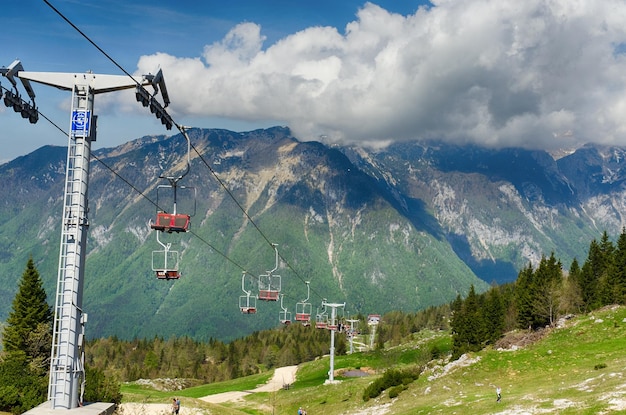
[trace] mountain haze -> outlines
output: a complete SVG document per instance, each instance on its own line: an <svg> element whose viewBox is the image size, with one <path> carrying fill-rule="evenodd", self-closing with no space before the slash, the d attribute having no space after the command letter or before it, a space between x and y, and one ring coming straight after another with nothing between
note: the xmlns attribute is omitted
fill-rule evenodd
<svg viewBox="0 0 626 415"><path fill-rule="evenodd" d="M412 311L452 300L458 294L465 294L472 284L481 292L489 283L515 280L519 268L554 251L567 268L572 258L584 259L589 242L606 230L616 236L624 225L624 149L587 146L556 161L546 152L517 149L497 150L437 143L401 143L379 151L298 141L286 127L240 133L223 130L192 129L191 168L178 192L178 212L193 213L191 231L185 234L163 234L161 239L180 252L182 279L175 281L156 280L151 269L152 251L161 249L149 224L158 208L172 211L172 194L159 177L163 169L183 171L186 159L186 142L181 135L144 137L118 147L96 150L90 177L88 251L83 303L89 316L87 331L89 337L116 335L122 338L185 335L202 340L213 338L227 340L278 324L279 304L259 301L257 315L241 315L238 307L243 269L256 277L275 266L271 243L278 243L284 305L293 315L295 303L307 296L305 281L310 281L313 314L324 298L331 303L346 303L346 313L383 313L390 310ZM0 320L5 320L25 263L31 254L44 281L50 302L54 299L57 272L66 148L47 146L0 166L6 187L0 208Z"/></svg>

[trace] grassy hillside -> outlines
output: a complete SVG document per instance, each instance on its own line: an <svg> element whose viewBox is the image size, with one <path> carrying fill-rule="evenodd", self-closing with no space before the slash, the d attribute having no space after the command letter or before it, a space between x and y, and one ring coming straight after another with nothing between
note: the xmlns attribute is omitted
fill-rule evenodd
<svg viewBox="0 0 626 415"><path fill-rule="evenodd" d="M295 414L299 405L305 406L309 414L501 414L575 414L626 413L626 307L608 307L600 311L567 320L562 327L551 329L544 337L533 335L533 343L525 344L525 333L509 333L510 343L520 345L503 351L489 348L447 364L444 359L427 361L434 351L445 352L451 348L448 333L421 332L399 346L381 351L340 356L335 358L335 369L373 368L378 374L365 377L344 377L338 372L335 377L338 383L330 385L324 383L328 376L329 358L325 357L300 366L296 381L288 391L249 394L244 401L213 405L195 399L202 395L235 390L249 390L271 375L250 377L226 383L194 387L175 392L184 398L185 406L202 408L205 413L246 414ZM394 399L390 399L388 390L377 398L364 402L363 393L366 387L383 372L390 368L400 369L422 365L426 367L420 378L412 383ZM167 402L173 392L159 392L134 385L124 385L124 402ZM496 403L495 385L502 387L502 403Z"/></svg>

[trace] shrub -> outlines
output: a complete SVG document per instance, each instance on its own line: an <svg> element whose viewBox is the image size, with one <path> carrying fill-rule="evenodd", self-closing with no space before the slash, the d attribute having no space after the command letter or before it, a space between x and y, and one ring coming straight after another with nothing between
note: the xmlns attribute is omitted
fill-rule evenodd
<svg viewBox="0 0 626 415"><path fill-rule="evenodd" d="M399 386L395 386L389 389L389 398L392 399L397 397L403 390L407 389L407 386L403 385L397 385Z"/></svg>
<svg viewBox="0 0 626 415"><path fill-rule="evenodd" d="M397 387L393 392L395 397L411 383L418 378L422 368L414 368L403 371L392 369L387 370L382 376L371 383L365 390L363 394L363 400L368 401L369 399L378 397L382 392L391 387ZM389 395L391 396L392 392L391 390Z"/></svg>
<svg viewBox="0 0 626 415"><path fill-rule="evenodd" d="M14 414L20 414L44 402L46 398L48 379L44 376L40 376L32 371L24 353L15 352L8 355L0 364L0 411L10 412Z"/></svg>
<svg viewBox="0 0 626 415"><path fill-rule="evenodd" d="M84 400L88 402L107 402L119 404L121 401L122 395L120 391L120 385L118 381L109 377L106 377L103 371L99 369L87 366L85 374L87 380L86 384Z"/></svg>

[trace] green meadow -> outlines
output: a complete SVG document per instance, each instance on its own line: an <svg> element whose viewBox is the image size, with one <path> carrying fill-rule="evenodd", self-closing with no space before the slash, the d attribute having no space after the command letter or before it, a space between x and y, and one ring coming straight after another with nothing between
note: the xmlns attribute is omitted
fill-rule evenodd
<svg viewBox="0 0 626 415"><path fill-rule="evenodd" d="M218 393L233 391L249 391L266 382L273 375L272 371L231 381L193 387L176 391L160 391L133 383L122 385L123 402L145 403L145 413L150 412L150 403L166 403L175 395L183 398L183 415L191 415L192 410L202 414L296 414L298 407L303 406L309 415L320 414L328 415L343 414L362 415L395 414L611 414L626 413L626 307L615 306L571 318L558 327L544 330L546 334L529 336L523 332L510 333L514 346L505 350L489 347L479 352L465 355L453 363L445 359L451 348L450 334L446 332L423 331L410 337L400 345L379 350L335 357L335 382L328 385L329 356L299 365L296 383L275 392L251 393L237 401L215 404L207 403L197 398ZM414 368L424 369L418 379L396 388L388 388L377 397L364 401L364 390L388 369L405 370ZM342 370L364 370L372 374L362 377L345 377ZM502 402L496 403L496 385L502 389ZM533 342L523 341L532 336Z"/></svg>

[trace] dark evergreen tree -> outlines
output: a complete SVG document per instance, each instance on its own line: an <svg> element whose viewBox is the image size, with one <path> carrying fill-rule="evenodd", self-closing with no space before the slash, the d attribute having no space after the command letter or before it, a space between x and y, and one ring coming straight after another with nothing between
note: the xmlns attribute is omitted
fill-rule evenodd
<svg viewBox="0 0 626 415"><path fill-rule="evenodd" d="M602 235L600 243L600 249L604 255L605 261L605 267L609 267L612 260L615 248L608 235L607 231L605 230Z"/></svg>
<svg viewBox="0 0 626 415"><path fill-rule="evenodd" d="M484 301L485 297L476 293L473 285L471 285L468 295L464 303L465 312L468 318L468 322L467 330L469 337L470 351L477 351L482 349L486 343L487 337L487 332L484 311Z"/></svg>
<svg viewBox="0 0 626 415"><path fill-rule="evenodd" d="M532 266L529 262L529 265L520 272L515 283L515 302L517 313L517 326L522 329L531 328L534 322L533 307L533 296L532 289L534 273Z"/></svg>
<svg viewBox="0 0 626 415"><path fill-rule="evenodd" d="M0 401L0 409L18 414L30 409L46 400L47 372L51 348L51 329L52 315L50 307L46 301L46 296L39 274L31 257L21 278L16 296L13 301L12 308L3 331L4 358L0 366L0 393L3 397Z"/></svg>
<svg viewBox="0 0 626 415"><path fill-rule="evenodd" d="M40 357L43 353L47 358L50 354L50 341L47 348L33 347L32 333L41 332L42 328L40 325L45 325L47 331L51 331L52 314L51 309L47 302L47 297L38 272L31 257L23 274L15 297L12 304L12 308L3 331L3 342L4 350L9 353L17 351L24 351L29 359Z"/></svg>
<svg viewBox="0 0 626 415"><path fill-rule="evenodd" d="M614 278L612 282L614 284L612 288L612 303L626 304L626 228L622 228L622 231L618 239L614 257Z"/></svg>
<svg viewBox="0 0 626 415"><path fill-rule="evenodd" d="M555 257L553 252L549 258L542 257L539 265L535 273L531 290L533 301L532 313L533 315L533 327L541 327L547 325L553 325L559 315L561 307L560 303L563 283L562 266L560 262Z"/></svg>
<svg viewBox="0 0 626 415"><path fill-rule="evenodd" d="M518 327L517 320L517 307L515 297L515 282L504 284L498 287L500 297L502 301L503 306L504 318L504 324L503 333L513 330Z"/></svg>
<svg viewBox="0 0 626 415"><path fill-rule="evenodd" d="M462 304L459 311L454 312L451 323L453 347L453 358L457 358L467 352L481 350L486 341L486 330L481 301L479 297L475 292L474 286L472 285L467 297Z"/></svg>
<svg viewBox="0 0 626 415"><path fill-rule="evenodd" d="M41 376L32 370L24 353L18 351L13 353L0 364L0 411L10 412L14 414L20 414L44 402L48 386L47 377Z"/></svg>
<svg viewBox="0 0 626 415"><path fill-rule="evenodd" d="M580 266L576 258L574 258L570 266L569 276L574 279L576 279L580 278L580 273L581 271Z"/></svg>
<svg viewBox="0 0 626 415"><path fill-rule="evenodd" d="M486 341L493 344L501 337L504 332L505 324L505 310L503 301L500 292L499 287L493 287L486 293L484 312L484 317L486 329Z"/></svg>
<svg viewBox="0 0 626 415"><path fill-rule="evenodd" d="M457 294L457 296L453 302L451 304L451 311L453 316L453 318L455 313L459 313L461 311L463 304L463 299L462 299L460 294Z"/></svg>
<svg viewBox="0 0 626 415"><path fill-rule="evenodd" d="M583 305L580 287L578 283L581 277L581 270L576 258L574 258L570 266L569 272L568 276L564 280L561 302L562 309L564 313L579 313L583 311Z"/></svg>
<svg viewBox="0 0 626 415"><path fill-rule="evenodd" d="M87 402L93 402L97 401L102 402L109 402L119 404L121 401L122 395L120 391L120 385L118 381L105 376L102 370L86 367L86 379L89 379L86 383L84 399Z"/></svg>
<svg viewBox="0 0 626 415"><path fill-rule="evenodd" d="M615 270L615 248L613 244L610 240L607 232L604 230L600 243L600 247L603 258L603 269L598 282L598 301L597 307L615 303L615 289L617 281L617 276Z"/></svg>
<svg viewBox="0 0 626 415"><path fill-rule="evenodd" d="M580 290L584 311L589 311L597 308L600 304L600 295L599 290L600 280L604 272L605 266L604 255L597 241L593 240L590 245L588 256L581 270L579 277L578 283Z"/></svg>
<svg viewBox="0 0 626 415"><path fill-rule="evenodd" d="M451 320L450 324L453 342L453 357L458 358L463 352L461 351L464 340L464 334L465 316L463 308L463 300L460 294L457 294L457 296L451 304Z"/></svg>

